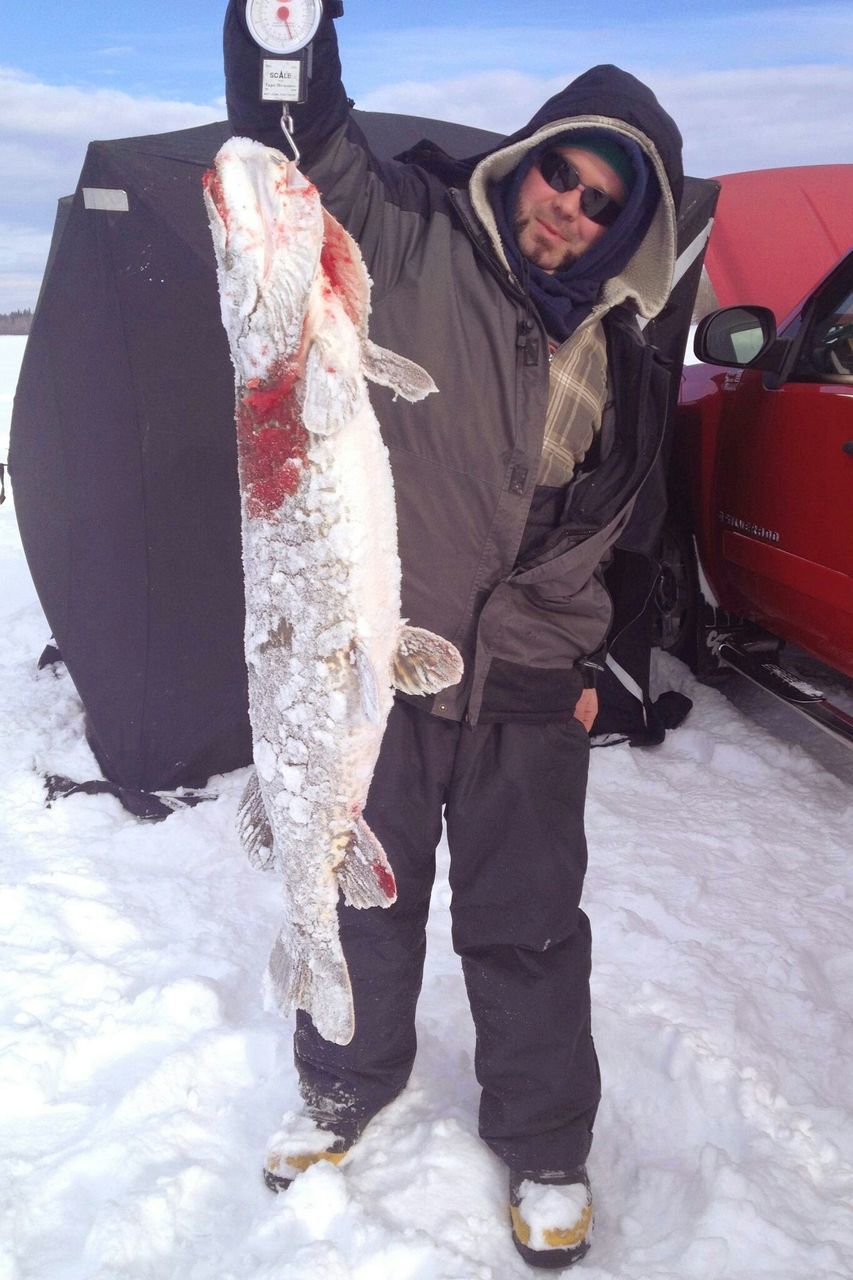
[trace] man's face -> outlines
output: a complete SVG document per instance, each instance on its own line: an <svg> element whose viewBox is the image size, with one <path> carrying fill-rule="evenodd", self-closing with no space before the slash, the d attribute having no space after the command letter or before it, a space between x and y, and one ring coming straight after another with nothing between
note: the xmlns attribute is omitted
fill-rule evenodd
<svg viewBox="0 0 853 1280"><path fill-rule="evenodd" d="M564 193L556 192L543 178L536 164L530 168L521 185L516 213L515 231L521 254L547 273L567 269L590 247L605 234L608 228L589 219L580 208L581 186L597 188L621 204L625 201L626 192L622 180L606 161L597 155L578 147L560 146L553 149L577 168L582 185Z"/></svg>

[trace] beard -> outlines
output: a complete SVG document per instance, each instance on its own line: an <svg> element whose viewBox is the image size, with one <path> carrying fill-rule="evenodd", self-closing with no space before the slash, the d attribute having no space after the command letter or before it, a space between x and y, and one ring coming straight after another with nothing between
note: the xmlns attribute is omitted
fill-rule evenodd
<svg viewBox="0 0 853 1280"><path fill-rule="evenodd" d="M536 266L550 273L564 271L574 265L578 260L580 255L567 247L558 261L556 265L545 265L553 251L553 247L538 241L535 231L531 231L528 241L529 249L523 247L521 239L522 233L531 226L532 218L528 217L516 217L513 228L517 245L522 256Z"/></svg>

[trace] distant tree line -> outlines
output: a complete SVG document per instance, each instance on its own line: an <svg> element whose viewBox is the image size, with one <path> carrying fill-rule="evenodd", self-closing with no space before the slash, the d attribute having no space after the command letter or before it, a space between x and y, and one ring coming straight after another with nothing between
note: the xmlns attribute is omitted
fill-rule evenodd
<svg viewBox="0 0 853 1280"><path fill-rule="evenodd" d="M0 313L0 335L10 335L29 334L32 318L32 311L28 309L6 313Z"/></svg>

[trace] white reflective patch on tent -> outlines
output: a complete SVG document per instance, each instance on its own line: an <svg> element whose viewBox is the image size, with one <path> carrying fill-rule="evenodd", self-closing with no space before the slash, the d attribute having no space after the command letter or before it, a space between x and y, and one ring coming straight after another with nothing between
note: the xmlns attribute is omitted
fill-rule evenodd
<svg viewBox="0 0 853 1280"><path fill-rule="evenodd" d="M95 188L82 188L85 209L115 212L129 212L129 206L127 192L121 189Z"/></svg>

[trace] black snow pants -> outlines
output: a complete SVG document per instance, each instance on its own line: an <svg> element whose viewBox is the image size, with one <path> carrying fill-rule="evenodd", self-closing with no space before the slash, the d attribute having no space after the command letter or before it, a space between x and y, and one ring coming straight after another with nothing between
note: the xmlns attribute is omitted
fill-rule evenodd
<svg viewBox="0 0 853 1280"><path fill-rule="evenodd" d="M298 1012L294 1048L303 1096L319 1123L351 1138L406 1086L416 1052L415 1013L425 959L425 930L444 815L449 846L453 945L461 960L476 1032L475 1068L481 1088L480 1135L512 1169L534 1174L572 1170L586 1161L600 1092L599 1073L589 1022L590 929L579 903L586 865L583 818L590 743L580 722L479 724L475 729L437 718L398 700L391 713L365 811L366 820L384 846L396 876L399 898L390 909L339 909L342 944L352 978L357 1029L350 1045L338 1046L321 1039L307 1014Z"/></svg>

